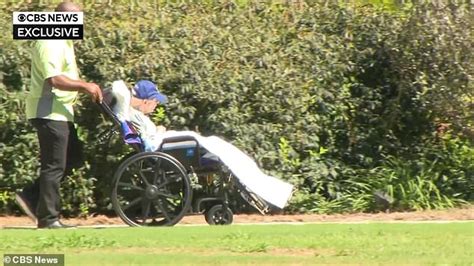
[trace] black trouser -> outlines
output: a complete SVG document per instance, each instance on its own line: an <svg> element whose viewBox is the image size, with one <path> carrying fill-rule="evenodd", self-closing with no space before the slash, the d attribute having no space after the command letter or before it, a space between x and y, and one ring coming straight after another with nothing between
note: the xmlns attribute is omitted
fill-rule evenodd
<svg viewBox="0 0 474 266"><path fill-rule="evenodd" d="M72 122L47 120L45 119L33 119L29 121L36 129L40 147L40 157L41 169L39 178L35 182L24 189L24 193L36 209L36 213L38 220L38 224L44 224L55 221L59 219L60 205L60 183L63 178L71 173L73 169L82 166L83 162L82 144L77 136L77 132Z"/></svg>

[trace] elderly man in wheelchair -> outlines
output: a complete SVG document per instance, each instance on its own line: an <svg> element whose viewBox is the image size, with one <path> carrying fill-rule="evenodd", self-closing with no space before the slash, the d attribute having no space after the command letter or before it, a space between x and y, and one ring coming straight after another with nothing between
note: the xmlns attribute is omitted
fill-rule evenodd
<svg viewBox="0 0 474 266"><path fill-rule="evenodd" d="M140 80L130 91L123 81L115 81L110 89L104 91L105 100L101 105L102 110L113 120L116 126L106 133L101 135L99 139L106 139L119 130L125 143L133 147L134 151L122 161L114 175L112 198L112 203L115 211L124 222L132 226L166 226L177 224L186 214L204 214L207 224L231 224L233 220L233 210L240 197L262 214L268 213L270 205L280 208L284 207L291 196L293 186L274 177L264 174L250 157L233 145L216 136L205 137L191 131L168 131L162 126L156 126L147 115L153 112L158 104L166 104L168 98L159 92L155 84L146 80Z"/></svg>

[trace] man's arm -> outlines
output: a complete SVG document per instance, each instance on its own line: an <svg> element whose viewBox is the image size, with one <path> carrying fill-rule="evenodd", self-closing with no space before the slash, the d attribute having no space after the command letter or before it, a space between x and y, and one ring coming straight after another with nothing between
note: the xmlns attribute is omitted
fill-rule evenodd
<svg viewBox="0 0 474 266"><path fill-rule="evenodd" d="M70 91L77 91L91 95L93 101L101 103L103 98L101 89L97 84L93 83L86 82L81 80L73 80L64 75L58 75L46 79L46 82L53 87L57 88L61 90Z"/></svg>

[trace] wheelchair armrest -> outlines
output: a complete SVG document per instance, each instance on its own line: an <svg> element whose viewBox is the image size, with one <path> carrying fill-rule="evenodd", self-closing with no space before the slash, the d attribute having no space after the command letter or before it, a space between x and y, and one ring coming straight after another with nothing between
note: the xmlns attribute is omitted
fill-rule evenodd
<svg viewBox="0 0 474 266"><path fill-rule="evenodd" d="M193 141L197 143L199 142L193 137L189 136L176 136L174 137L168 137L164 139L163 140L161 145L168 143L178 142Z"/></svg>

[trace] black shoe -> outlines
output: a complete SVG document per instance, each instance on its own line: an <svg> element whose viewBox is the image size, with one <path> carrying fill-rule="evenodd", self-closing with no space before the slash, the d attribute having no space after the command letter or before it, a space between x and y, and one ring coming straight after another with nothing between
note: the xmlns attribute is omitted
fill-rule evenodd
<svg viewBox="0 0 474 266"><path fill-rule="evenodd" d="M76 228L76 226L70 225L66 225L62 223L58 220L56 221L47 223L41 224L43 223L38 223L38 229L71 229Z"/></svg>
<svg viewBox="0 0 474 266"><path fill-rule="evenodd" d="M35 208L33 208L34 205L28 200L26 196L23 192L16 193L15 198L15 199L17 203L28 217L35 223L37 223L37 218L35 214Z"/></svg>

